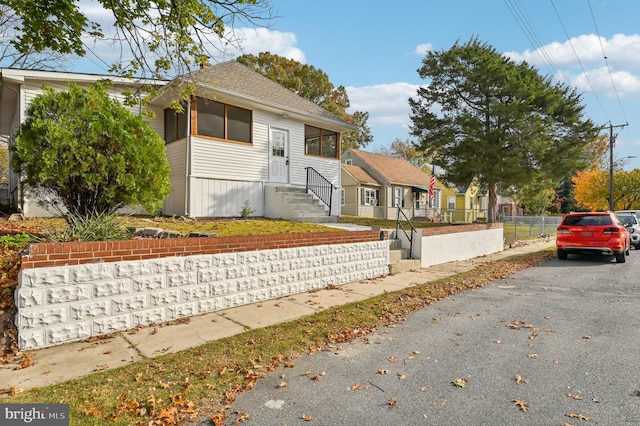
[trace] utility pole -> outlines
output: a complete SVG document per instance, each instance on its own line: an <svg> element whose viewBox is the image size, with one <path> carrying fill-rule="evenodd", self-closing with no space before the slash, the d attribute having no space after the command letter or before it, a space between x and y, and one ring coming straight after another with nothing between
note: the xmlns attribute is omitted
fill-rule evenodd
<svg viewBox="0 0 640 426"><path fill-rule="evenodd" d="M624 127L629 124L627 123L620 125L612 125L610 121L609 125L610 135L609 134L610 156L609 184L609 211L615 211L614 194L614 164L613 149L615 138L618 136L613 134L613 128L620 128Z"/></svg>

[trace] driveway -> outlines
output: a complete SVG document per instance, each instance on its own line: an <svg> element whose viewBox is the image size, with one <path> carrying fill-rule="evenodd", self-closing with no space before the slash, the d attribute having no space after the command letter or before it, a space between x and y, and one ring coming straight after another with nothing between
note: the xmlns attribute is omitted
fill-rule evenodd
<svg viewBox="0 0 640 426"><path fill-rule="evenodd" d="M625 264L618 264L610 257L569 256L569 261L552 260L481 288L444 299L410 316L405 323L335 349L295 360L293 368L283 368L258 381L254 390L238 396L231 410L248 415L247 425L633 425L640 424L640 298L640 252L632 251Z"/></svg>

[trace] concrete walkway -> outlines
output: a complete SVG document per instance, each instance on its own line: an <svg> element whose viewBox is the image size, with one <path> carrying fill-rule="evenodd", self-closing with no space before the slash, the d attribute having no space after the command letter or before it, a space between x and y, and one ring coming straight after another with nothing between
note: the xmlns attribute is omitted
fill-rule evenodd
<svg viewBox="0 0 640 426"><path fill-rule="evenodd" d="M194 317L173 323L147 327L89 341L67 344L30 352L35 364L26 368L16 369L17 365L0 365L0 389L18 388L25 389L45 386L88 375L92 373L133 363L137 361L198 346L207 342L235 335L247 330L259 328L296 319L335 306L362 300L387 292L392 292L473 269L488 261L493 261L516 255L538 251L555 246L555 238L534 240L500 252L464 261L452 262L364 281L348 283L341 287L294 295Z"/></svg>

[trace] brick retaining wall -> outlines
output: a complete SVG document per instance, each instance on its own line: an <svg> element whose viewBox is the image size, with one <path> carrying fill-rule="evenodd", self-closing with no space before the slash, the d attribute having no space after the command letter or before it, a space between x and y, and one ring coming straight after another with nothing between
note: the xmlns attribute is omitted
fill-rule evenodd
<svg viewBox="0 0 640 426"><path fill-rule="evenodd" d="M139 240L87 243L47 243L31 244L23 262L15 295L18 312L16 319L20 349L37 349L144 326L326 287L388 274L388 241L380 241L379 231L286 234L258 236Z"/></svg>

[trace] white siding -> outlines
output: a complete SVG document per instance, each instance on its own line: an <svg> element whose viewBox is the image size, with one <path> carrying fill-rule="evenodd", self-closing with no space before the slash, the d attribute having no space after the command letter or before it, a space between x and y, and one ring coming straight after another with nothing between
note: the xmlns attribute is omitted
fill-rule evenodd
<svg viewBox="0 0 640 426"><path fill-rule="evenodd" d="M262 182L247 182L223 180L203 179L196 178L191 180L191 202L190 217L239 217L245 201L249 201L254 212L251 216L263 216L263 201L264 197L263 186Z"/></svg>
<svg viewBox="0 0 640 426"><path fill-rule="evenodd" d="M171 194L165 199L163 207L163 214L168 215L176 215L181 216L185 214L186 169L186 140L172 142L166 146L166 153L171 169L170 176L170 180L172 188Z"/></svg>

